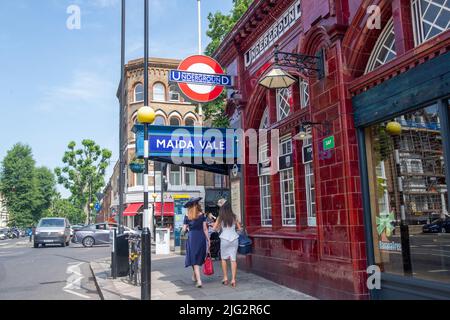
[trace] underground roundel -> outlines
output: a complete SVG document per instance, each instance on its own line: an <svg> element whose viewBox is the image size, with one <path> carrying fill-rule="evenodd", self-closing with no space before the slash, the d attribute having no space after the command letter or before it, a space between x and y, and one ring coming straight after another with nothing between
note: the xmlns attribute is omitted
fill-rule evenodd
<svg viewBox="0 0 450 320"><path fill-rule="evenodd" d="M181 62L177 70L171 70L169 74L169 81L178 83L180 89L186 97L193 101L204 103L212 101L218 98L225 88L232 85L230 76L225 74L219 63L213 59L209 57L201 55L194 55L187 58Z"/></svg>

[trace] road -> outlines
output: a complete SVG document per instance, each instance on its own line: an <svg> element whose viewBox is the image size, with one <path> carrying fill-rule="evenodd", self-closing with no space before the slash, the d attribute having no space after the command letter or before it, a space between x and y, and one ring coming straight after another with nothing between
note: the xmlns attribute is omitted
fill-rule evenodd
<svg viewBox="0 0 450 320"><path fill-rule="evenodd" d="M99 259L103 259L111 255L109 245L87 248L71 243L69 247L49 247L33 249L27 238L10 240L0 240L0 300L100 300L88 262Z"/></svg>

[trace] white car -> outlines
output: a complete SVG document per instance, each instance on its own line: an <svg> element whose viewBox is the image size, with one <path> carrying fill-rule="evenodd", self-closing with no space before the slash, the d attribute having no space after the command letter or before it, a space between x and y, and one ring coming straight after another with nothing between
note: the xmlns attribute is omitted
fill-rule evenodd
<svg viewBox="0 0 450 320"><path fill-rule="evenodd" d="M7 230L8 229L0 229L0 240L4 240L7 239L7 234L6 236Z"/></svg>

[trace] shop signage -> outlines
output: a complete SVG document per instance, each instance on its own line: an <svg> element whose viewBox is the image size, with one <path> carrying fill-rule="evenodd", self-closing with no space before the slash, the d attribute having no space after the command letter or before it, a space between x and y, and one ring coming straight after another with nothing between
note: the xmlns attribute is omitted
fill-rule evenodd
<svg viewBox="0 0 450 320"><path fill-rule="evenodd" d="M292 159L292 154L287 154L289 155L280 156L279 159L279 170L283 170L291 168L293 166Z"/></svg>
<svg viewBox="0 0 450 320"><path fill-rule="evenodd" d="M236 159L240 157L240 148L238 148L236 130L234 129L222 129L201 127L165 126L152 126L149 131L149 158L176 158L186 164L190 163L183 161L195 160L196 164L203 161L234 164ZM144 154L144 129L142 124L136 124L133 130L136 135L136 154L140 159Z"/></svg>
<svg viewBox="0 0 450 320"><path fill-rule="evenodd" d="M329 150L334 148L335 146L335 141L334 136L332 136L325 138L323 141L323 150Z"/></svg>
<svg viewBox="0 0 450 320"><path fill-rule="evenodd" d="M224 70L217 61L207 56L199 55L195 55L187 58L181 62L177 70L170 70L169 75L169 82L174 82L178 83L180 89L186 97L193 101L204 103L212 101L218 98L226 86L232 86L232 80L231 76L225 74Z"/></svg>
<svg viewBox="0 0 450 320"><path fill-rule="evenodd" d="M282 14L282 15L269 29L263 36L259 38L257 42L245 53L245 67L249 67L253 62L265 52L284 34L300 19L302 13L301 10L300 0L298 0Z"/></svg>

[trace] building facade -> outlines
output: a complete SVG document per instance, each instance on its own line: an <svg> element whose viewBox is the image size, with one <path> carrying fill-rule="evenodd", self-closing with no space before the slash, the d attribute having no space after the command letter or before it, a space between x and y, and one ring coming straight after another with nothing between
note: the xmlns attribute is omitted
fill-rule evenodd
<svg viewBox="0 0 450 320"><path fill-rule="evenodd" d="M269 138L245 142L246 157L257 152L258 164L246 162L242 167L242 179L236 183L242 188L243 218L253 242L253 253L240 260L245 268L272 280L321 298L355 299L408 297L423 298L450 298L450 263L447 246L449 240L444 225L448 215L449 202L447 186L450 151L449 108L450 84L450 1L426 0L303 1L295 0L255 0L213 55L234 77L239 100L228 100L227 111L231 120L245 130L268 129ZM274 44L283 52L315 56L324 52L325 77L293 68L283 68L298 80L290 88L268 89L258 84L274 67ZM369 270L381 270L381 289L367 286ZM438 233L428 233L428 222L442 225ZM271 166L276 166L276 173L266 169Z"/></svg>
<svg viewBox="0 0 450 320"><path fill-rule="evenodd" d="M203 197L202 204L208 213L217 211L216 199L227 193L227 180L224 176L170 164L166 168L164 173L164 164L157 162L150 162L149 168L150 212L153 213L152 206L154 206L154 225L159 225L163 223L162 215L164 215L164 225L173 225L174 213L174 196ZM135 160L135 136L132 130L137 121L137 110L143 106L144 94L144 77L143 58L129 62L126 66L126 102L124 133L127 138L125 159L126 173L125 204L124 218L126 223L129 227L142 226L143 198L143 173L135 173L131 171L129 164ZM176 84L169 84L168 78L169 70L178 68L181 61L169 59L151 58L149 62L149 105L155 110L156 116L153 125L184 126L204 126L204 121L197 111L197 105L186 100L180 92ZM161 189L164 176L168 184L168 190L162 194Z"/></svg>
<svg viewBox="0 0 450 320"><path fill-rule="evenodd" d="M8 225L9 219L9 215L6 206L5 202L1 194L0 195L0 227L7 227Z"/></svg>

